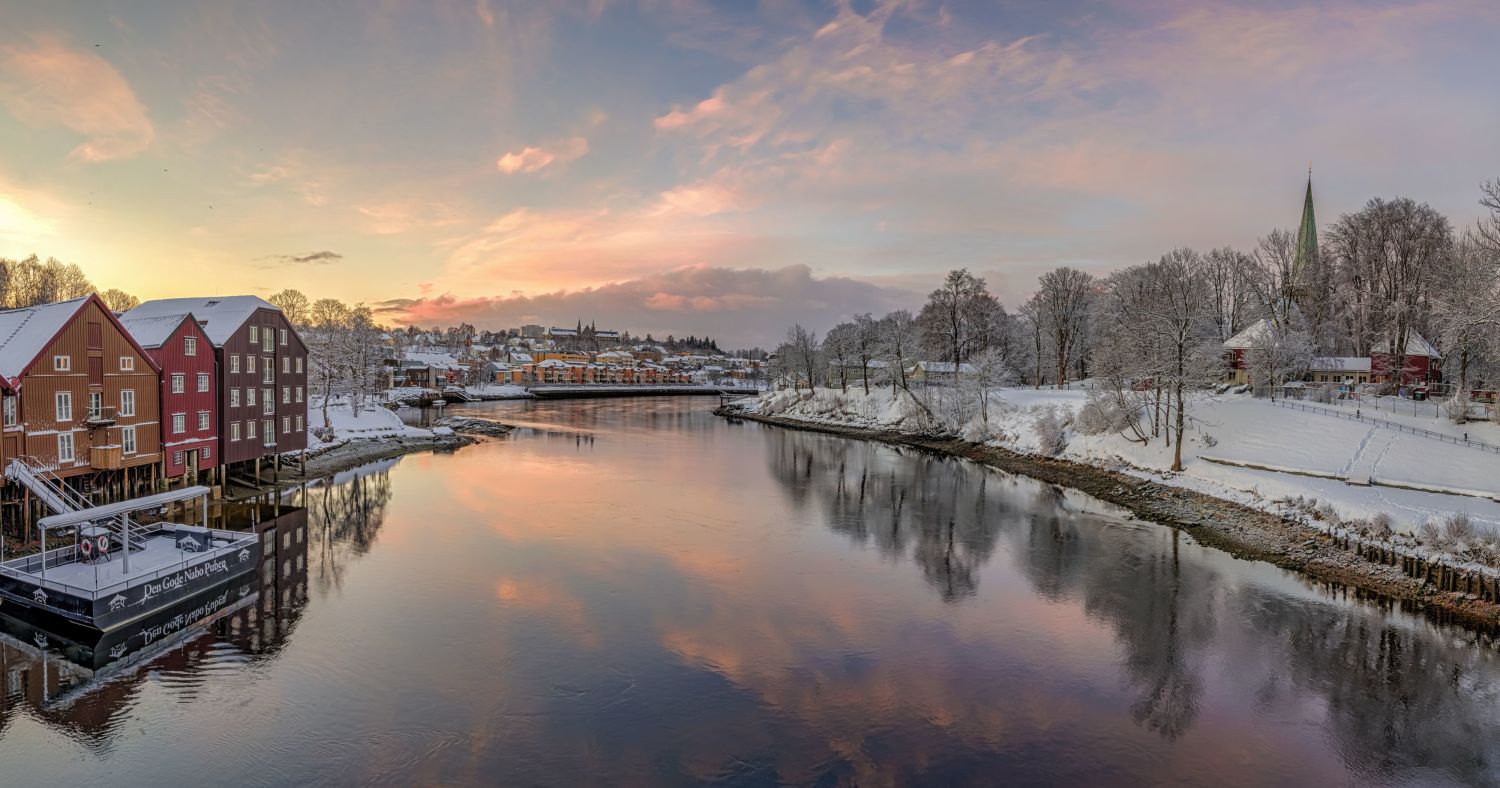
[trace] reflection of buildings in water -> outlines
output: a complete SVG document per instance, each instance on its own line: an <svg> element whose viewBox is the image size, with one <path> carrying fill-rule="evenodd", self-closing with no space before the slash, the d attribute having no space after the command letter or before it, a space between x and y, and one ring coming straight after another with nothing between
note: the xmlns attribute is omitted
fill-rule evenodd
<svg viewBox="0 0 1500 788"><path fill-rule="evenodd" d="M293 498L308 511L307 576L319 593L341 587L344 568L355 559L367 553L375 540L392 496L389 472L390 464L378 464L372 472L341 475L336 483L304 487Z"/></svg>

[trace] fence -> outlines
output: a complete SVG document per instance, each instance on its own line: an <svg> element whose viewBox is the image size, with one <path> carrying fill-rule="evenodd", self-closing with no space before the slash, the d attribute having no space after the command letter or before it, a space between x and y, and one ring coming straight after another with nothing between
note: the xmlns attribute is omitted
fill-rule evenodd
<svg viewBox="0 0 1500 788"><path fill-rule="evenodd" d="M1310 412L1329 415L1370 424L1454 444L1460 445L1500 454L1500 445L1496 445L1413 426L1364 415L1361 411L1351 412L1281 398L1273 400L1274 405Z"/></svg>
<svg viewBox="0 0 1500 788"><path fill-rule="evenodd" d="M1406 415L1423 418L1443 419L1450 417L1452 407L1451 394L1434 389L1422 400L1390 395L1378 395L1374 386L1359 386L1348 388L1326 385L1289 385L1272 387L1266 386L1253 388L1254 396L1309 402L1335 407L1359 410L1383 411L1396 415ZM1488 420L1499 421L1496 404L1475 400L1467 403L1467 420L1478 421Z"/></svg>

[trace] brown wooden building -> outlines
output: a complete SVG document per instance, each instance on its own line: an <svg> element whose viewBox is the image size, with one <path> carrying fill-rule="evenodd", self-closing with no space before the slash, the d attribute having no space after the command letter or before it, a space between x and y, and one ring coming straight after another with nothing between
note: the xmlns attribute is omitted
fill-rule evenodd
<svg viewBox="0 0 1500 788"><path fill-rule="evenodd" d="M214 348L217 368L215 386L219 404L217 416L220 464L232 466L307 448L307 348L281 310L256 296L227 296L219 297L166 299L147 302L121 316L133 320L191 313Z"/></svg>
<svg viewBox="0 0 1500 788"><path fill-rule="evenodd" d="M159 368L95 294L84 298L23 309L0 311L0 374L6 381L0 420L0 463L21 458L67 479L81 476L73 485L85 491L120 482L139 488L154 483L155 466L161 459L159 400Z"/></svg>

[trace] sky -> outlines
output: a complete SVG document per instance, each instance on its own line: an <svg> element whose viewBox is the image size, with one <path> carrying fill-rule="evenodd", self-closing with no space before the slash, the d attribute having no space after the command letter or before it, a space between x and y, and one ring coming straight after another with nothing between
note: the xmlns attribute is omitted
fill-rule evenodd
<svg viewBox="0 0 1500 788"><path fill-rule="evenodd" d="M1322 224L1378 195L1428 201L1461 226L1477 219L1480 182L1500 176L1500 4L1489 0L1277 2L866 0L580 0L576 2L0 2L0 257L38 254L80 264L101 288L118 287L145 298L282 290L372 304L386 322L496 327L584 322L642 333L711 335L732 346L773 345L793 320L822 329L857 312L915 308L949 268L969 267L1012 307L1027 297L1041 272L1065 264L1100 273L1156 258L1176 246L1248 248L1270 229L1296 226L1309 165Z"/></svg>

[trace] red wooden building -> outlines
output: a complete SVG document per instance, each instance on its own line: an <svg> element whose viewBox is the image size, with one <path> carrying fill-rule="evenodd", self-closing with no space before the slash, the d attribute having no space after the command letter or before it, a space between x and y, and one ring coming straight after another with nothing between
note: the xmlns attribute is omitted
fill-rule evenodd
<svg viewBox="0 0 1500 788"><path fill-rule="evenodd" d="M172 315L123 317L121 323L139 345L143 347L161 369L160 393L164 476L169 479L185 478L190 482L196 482L198 474L219 465L218 410L218 390L214 347L191 312Z"/></svg>
<svg viewBox="0 0 1500 788"><path fill-rule="evenodd" d="M1406 345L1405 361L1397 384L1406 386L1441 382L1441 358L1439 350L1414 330L1409 330ZM1392 379L1391 368L1394 362L1390 352L1391 343L1387 340L1375 345L1371 350L1370 356L1373 382L1384 382Z"/></svg>

